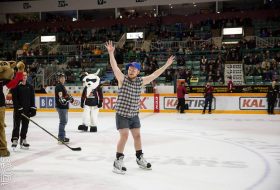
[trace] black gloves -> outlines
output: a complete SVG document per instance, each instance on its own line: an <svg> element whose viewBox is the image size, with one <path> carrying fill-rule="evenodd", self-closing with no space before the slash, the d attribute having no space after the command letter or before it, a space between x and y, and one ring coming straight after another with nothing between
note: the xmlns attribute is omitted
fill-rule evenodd
<svg viewBox="0 0 280 190"><path fill-rule="evenodd" d="M67 104L67 100L65 98L61 97L60 99L59 97L59 101L62 105L66 105Z"/></svg>
<svg viewBox="0 0 280 190"><path fill-rule="evenodd" d="M29 110L29 117L34 117L36 114L37 108L35 107L31 107Z"/></svg>
<svg viewBox="0 0 280 190"><path fill-rule="evenodd" d="M101 108L103 104L103 102L101 101L99 101L98 106L98 108Z"/></svg>
<svg viewBox="0 0 280 190"><path fill-rule="evenodd" d="M74 102L74 98L70 95L67 95L65 98L66 101L72 103Z"/></svg>
<svg viewBox="0 0 280 190"><path fill-rule="evenodd" d="M21 107L17 109L18 114L21 115L23 112L23 107Z"/></svg>
<svg viewBox="0 0 280 190"><path fill-rule="evenodd" d="M73 103L74 102L74 98L70 95L70 103Z"/></svg>
<svg viewBox="0 0 280 190"><path fill-rule="evenodd" d="M69 102L72 103L74 102L74 98L70 95L67 95L65 99Z"/></svg>
<svg viewBox="0 0 280 190"><path fill-rule="evenodd" d="M81 102L80 104L81 108L84 108L84 102Z"/></svg>
<svg viewBox="0 0 280 190"><path fill-rule="evenodd" d="M30 117L34 117L36 114L37 108L35 107L30 107L29 110L25 110L24 112L24 110L22 107L17 109L17 113L21 116L22 113L23 115L23 112L26 116Z"/></svg>

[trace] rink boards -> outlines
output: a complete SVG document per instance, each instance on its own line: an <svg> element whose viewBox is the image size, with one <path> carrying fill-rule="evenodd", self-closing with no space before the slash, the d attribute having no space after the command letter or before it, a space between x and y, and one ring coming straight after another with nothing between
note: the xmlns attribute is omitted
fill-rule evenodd
<svg viewBox="0 0 280 190"><path fill-rule="evenodd" d="M267 106L266 93L218 93L214 94L214 98L212 103L212 107L213 113L233 113L264 114L266 113ZM140 101L140 112L176 112L176 108L177 102L176 94L142 94ZM36 94L36 105L39 111L55 111L55 100L53 94ZM192 93L194 94L189 94L189 98L185 102L189 104L189 110L186 110L186 112L195 113L199 113L202 111L204 104L204 99L201 93ZM100 111L105 112L113 112L115 104L117 100L117 94L106 93L104 95L103 106ZM72 95L75 100L74 104L70 104L70 111L75 111L79 112L83 110L80 106L80 94L74 94ZM275 108L275 113L279 113L280 105L279 98L277 104ZM12 102L11 98L7 98L6 102L9 107L12 107Z"/></svg>

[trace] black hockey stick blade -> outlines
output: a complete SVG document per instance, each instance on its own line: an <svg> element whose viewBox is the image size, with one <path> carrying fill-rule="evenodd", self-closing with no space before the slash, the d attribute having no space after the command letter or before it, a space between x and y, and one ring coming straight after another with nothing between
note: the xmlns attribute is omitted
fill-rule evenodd
<svg viewBox="0 0 280 190"><path fill-rule="evenodd" d="M22 113L21 115L25 118L30 121L43 130L54 138L61 143L73 151L80 151L82 150L81 147L77 147L75 148L71 147L67 144L65 142L61 141L54 135L44 128L28 117L24 114Z"/></svg>
<svg viewBox="0 0 280 190"><path fill-rule="evenodd" d="M76 151L81 151L82 150L81 147L76 147L78 148L71 148L71 150Z"/></svg>

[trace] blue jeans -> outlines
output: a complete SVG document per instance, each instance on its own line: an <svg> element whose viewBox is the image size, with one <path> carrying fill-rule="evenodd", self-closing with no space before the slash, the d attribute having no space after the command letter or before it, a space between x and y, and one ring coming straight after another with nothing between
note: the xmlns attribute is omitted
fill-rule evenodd
<svg viewBox="0 0 280 190"><path fill-rule="evenodd" d="M213 97L209 96L208 95L205 99L205 103L203 111L204 113L208 104L209 104L209 112L211 112L212 101Z"/></svg>
<svg viewBox="0 0 280 190"><path fill-rule="evenodd" d="M57 111L59 115L59 129L58 138L60 139L64 139L65 137L65 127L68 121L68 109L64 109L56 108Z"/></svg>

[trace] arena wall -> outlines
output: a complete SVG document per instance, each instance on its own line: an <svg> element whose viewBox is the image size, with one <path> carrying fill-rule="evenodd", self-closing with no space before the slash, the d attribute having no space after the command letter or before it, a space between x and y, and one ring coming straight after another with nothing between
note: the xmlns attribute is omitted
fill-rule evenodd
<svg viewBox="0 0 280 190"><path fill-rule="evenodd" d="M212 113L241 114L266 114L267 104L265 93L216 93L212 106ZM176 108L177 102L176 94L142 94L141 97L140 108L140 112L153 112L166 113L177 112ZM51 112L55 110L55 100L53 94L36 94L36 105L39 111ZM204 99L201 93L190 93L187 101L186 101L189 105L189 110L186 110L186 113L201 113L203 108L204 103ZM117 94L105 93L104 95L103 108L99 111L104 112L114 112L114 109L113 109L117 99ZM80 94L73 94L75 101L73 105L70 105L70 111L77 112L81 112L82 110L80 107ZM275 109L275 113L280 113L280 102L278 99ZM12 101L11 98L7 98L6 103L11 109L12 105Z"/></svg>
<svg viewBox="0 0 280 190"><path fill-rule="evenodd" d="M119 1L113 0L78 0L80 1L74 0L42 0L40 1L31 1L25 2L27 1L4 2L0 2L0 11L2 14L11 13L25 13L29 12L30 13L38 12L61 11L83 10L96 9L103 9L116 8L133 7L147 6L162 5L167 5L171 3L174 4L183 4L188 3L192 4L194 0L171 0L173 1L167 0L117 0ZM213 0L196 0L196 3L209 2L213 2ZM230 1L228 0L222 0L225 1Z"/></svg>

